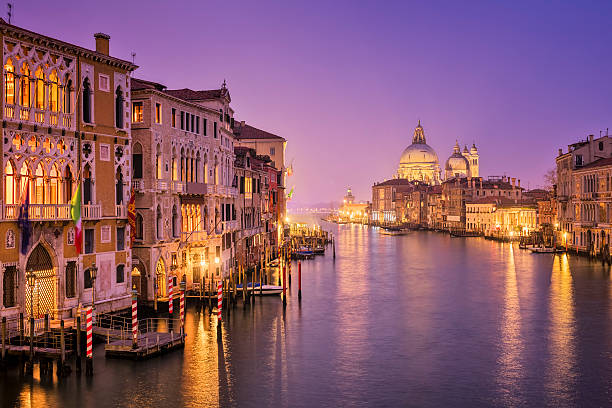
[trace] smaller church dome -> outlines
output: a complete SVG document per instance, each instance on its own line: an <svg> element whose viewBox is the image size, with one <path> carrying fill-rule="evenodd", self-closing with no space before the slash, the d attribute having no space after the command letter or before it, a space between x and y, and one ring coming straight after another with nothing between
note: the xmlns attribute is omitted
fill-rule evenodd
<svg viewBox="0 0 612 408"><path fill-rule="evenodd" d="M469 162L462 154L457 142L454 148L453 153L446 162L445 171L446 169L447 178L458 176L467 176L469 169Z"/></svg>

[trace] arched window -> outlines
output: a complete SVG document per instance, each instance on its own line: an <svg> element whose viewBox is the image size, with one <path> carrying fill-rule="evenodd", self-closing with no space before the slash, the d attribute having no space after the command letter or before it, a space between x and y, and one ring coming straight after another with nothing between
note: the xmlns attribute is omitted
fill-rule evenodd
<svg viewBox="0 0 612 408"><path fill-rule="evenodd" d="M59 91L60 83L57 74L55 70L53 70L49 77L50 84L49 82L49 107L51 111L55 112L59 112Z"/></svg>
<svg viewBox="0 0 612 408"><path fill-rule="evenodd" d="M83 82L83 93L82 91L83 99L82 103L83 113L83 121L87 123L92 123L91 106L91 86L88 78L85 78Z"/></svg>
<svg viewBox="0 0 612 408"><path fill-rule="evenodd" d="M143 176L143 161L142 146L138 142L134 144L133 151L133 157L132 155L133 163L133 178L137 179L141 179Z"/></svg>
<svg viewBox="0 0 612 408"><path fill-rule="evenodd" d="M157 237L158 239L162 239L162 231L163 227L162 222L162 217L161 208L158 204L156 214L156 223Z"/></svg>
<svg viewBox="0 0 612 408"><path fill-rule="evenodd" d="M161 148L159 144L157 145L156 154L156 175L157 179L162 179L162 159Z"/></svg>
<svg viewBox="0 0 612 408"><path fill-rule="evenodd" d="M47 85L46 86L44 71L43 73L42 67L39 66L35 73L36 81L36 98L35 105L36 109L42 110L45 109L45 97Z"/></svg>
<svg viewBox="0 0 612 408"><path fill-rule="evenodd" d="M12 162L9 160L5 167L5 200L6 204L17 204L19 199L17 195L15 169Z"/></svg>
<svg viewBox="0 0 612 408"><path fill-rule="evenodd" d="M180 179L181 181L185 181L185 163L184 150L185 149L181 148L180 168Z"/></svg>
<svg viewBox="0 0 612 408"><path fill-rule="evenodd" d="M36 204L44 204L45 196L45 176L43 167L41 163L39 163L36 169L34 182L35 188L35 193L31 199L31 203Z"/></svg>
<svg viewBox="0 0 612 408"><path fill-rule="evenodd" d="M135 228L135 239L143 240L143 218L141 214L137 213L136 217Z"/></svg>
<svg viewBox="0 0 612 408"><path fill-rule="evenodd" d="M172 157L172 180L174 181L178 181L178 172L177 163L176 150L177 149L173 148Z"/></svg>
<svg viewBox="0 0 612 408"><path fill-rule="evenodd" d="M62 197L61 190L61 177L56 164L54 164L51 169L49 175L49 187L48 191L50 196L46 199L45 203L50 204L61 204Z"/></svg>
<svg viewBox="0 0 612 408"><path fill-rule="evenodd" d="M5 104L15 104L15 73L13 64L11 59L9 58L6 63L4 67L4 78L5 82L4 93L4 100Z"/></svg>
<svg viewBox="0 0 612 408"><path fill-rule="evenodd" d="M203 165L203 182L207 184L209 181L208 169L207 158L207 154L204 154Z"/></svg>
<svg viewBox="0 0 612 408"><path fill-rule="evenodd" d="M27 183L31 177L31 171L24 161L20 170L20 181L18 190L16 193L17 201L24 191L27 186L29 185L30 200L32 200L33 193L34 189L33 183Z"/></svg>
<svg viewBox="0 0 612 408"><path fill-rule="evenodd" d="M120 129L124 128L123 127L124 109L124 102L123 93L121 87L117 87L116 91L115 104L115 115L116 127Z"/></svg>
<svg viewBox="0 0 612 408"><path fill-rule="evenodd" d="M66 166L66 168L64 174L64 203L69 203L72 197L73 189L73 177L72 172L70 168L70 166Z"/></svg>
<svg viewBox="0 0 612 408"><path fill-rule="evenodd" d="M216 157L215 156L214 171L213 180L214 178L214 184L217 185L219 184L218 164L218 161Z"/></svg>
<svg viewBox="0 0 612 408"><path fill-rule="evenodd" d="M197 183L201 182L201 178L200 173L201 173L200 166L201 159L200 158L200 152L198 152L196 157L196 161L194 170L195 174L195 180L193 180Z"/></svg>
<svg viewBox="0 0 612 408"><path fill-rule="evenodd" d="M176 205L174 205L172 211L172 235L173 237L177 237L178 235L178 216L177 209Z"/></svg>
<svg viewBox="0 0 612 408"><path fill-rule="evenodd" d="M191 152L189 171L189 180L190 182L194 182L194 159L193 152Z"/></svg>
<svg viewBox="0 0 612 408"><path fill-rule="evenodd" d="M66 113L72 113L72 111L73 101L72 103L73 91L72 80L70 79L68 75L66 75L65 80L65 89L63 97L64 101L63 102L63 112Z"/></svg>
<svg viewBox="0 0 612 408"><path fill-rule="evenodd" d="M20 105L24 107L31 107L31 89L33 86L33 82L30 78L31 73L28 65L25 61L21 67L20 71L21 75L20 82L20 88L19 93Z"/></svg>
<svg viewBox="0 0 612 408"><path fill-rule="evenodd" d="M182 206L181 204L182 223L182 231L185 232L190 232L188 228L188 227L187 206L184 204Z"/></svg>
<svg viewBox="0 0 612 408"><path fill-rule="evenodd" d="M185 165L185 181L189 182L190 181L189 176L190 171L189 170L189 155L190 155L189 151L186 152Z"/></svg>
<svg viewBox="0 0 612 408"><path fill-rule="evenodd" d="M86 164L83 174L83 204L87 205L91 204L92 200L92 174L90 166Z"/></svg>
<svg viewBox="0 0 612 408"><path fill-rule="evenodd" d="M121 169L121 166L118 166L116 174L116 204L119 205L123 204L123 177Z"/></svg>

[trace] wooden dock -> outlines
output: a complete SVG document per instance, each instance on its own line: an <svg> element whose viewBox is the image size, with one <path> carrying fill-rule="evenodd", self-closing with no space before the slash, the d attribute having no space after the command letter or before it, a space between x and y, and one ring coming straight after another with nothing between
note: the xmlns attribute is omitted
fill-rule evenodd
<svg viewBox="0 0 612 408"><path fill-rule="evenodd" d="M122 358L127 359L140 360L148 358L174 350L179 348L183 348L185 343L185 334L148 332L149 333L139 333L137 347L134 346L131 338L127 339L119 339L108 342L105 346L105 354L107 358Z"/></svg>

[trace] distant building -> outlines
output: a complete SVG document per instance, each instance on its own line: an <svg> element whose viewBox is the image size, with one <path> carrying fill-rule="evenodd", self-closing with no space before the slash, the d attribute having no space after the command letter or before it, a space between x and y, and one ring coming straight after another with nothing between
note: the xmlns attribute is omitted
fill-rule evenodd
<svg viewBox="0 0 612 408"><path fill-rule="evenodd" d="M338 212L338 217L340 221L349 222L361 223L365 223L369 221L369 203L366 202L356 203L350 187L349 187L346 194L343 199L343 203Z"/></svg>

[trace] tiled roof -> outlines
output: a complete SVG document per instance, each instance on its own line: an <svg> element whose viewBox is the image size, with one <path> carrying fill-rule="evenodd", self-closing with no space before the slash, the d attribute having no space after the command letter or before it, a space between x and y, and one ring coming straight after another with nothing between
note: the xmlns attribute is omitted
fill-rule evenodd
<svg viewBox="0 0 612 408"><path fill-rule="evenodd" d="M162 91L166 88L164 85L157 83L140 79L135 78L131 78L130 85L131 89L133 90L137 90L152 89L160 91Z"/></svg>
<svg viewBox="0 0 612 408"><path fill-rule="evenodd" d="M285 141L285 139L277 135L258 129L247 124L242 125L241 122L235 121L235 125L233 131L234 135L238 140L247 139L275 139Z"/></svg>
<svg viewBox="0 0 612 408"><path fill-rule="evenodd" d="M381 186L402 185L410 185L413 183L412 182L406 179L402 178L397 178L395 179L390 179L374 185L375 187Z"/></svg>
<svg viewBox="0 0 612 408"><path fill-rule="evenodd" d="M208 90L202 90L196 91L186 88L181 89L167 90L166 89L166 93L177 98L182 99L188 101L198 101L212 99L217 99L223 97L222 89Z"/></svg>
<svg viewBox="0 0 612 408"><path fill-rule="evenodd" d="M608 158L605 158L597 160L586 165L576 169L575 171L577 172L582 170L595 168L608 166L612 165L612 157Z"/></svg>

